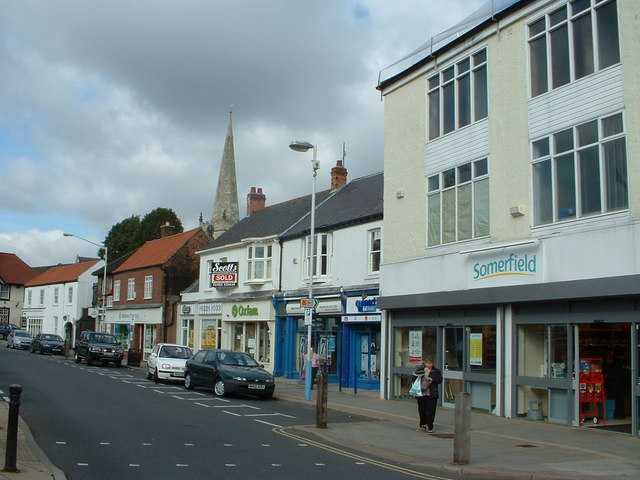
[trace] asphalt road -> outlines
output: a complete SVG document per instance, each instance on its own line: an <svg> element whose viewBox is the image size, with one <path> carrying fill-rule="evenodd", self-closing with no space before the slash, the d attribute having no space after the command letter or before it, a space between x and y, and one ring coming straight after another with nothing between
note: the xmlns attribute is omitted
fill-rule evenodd
<svg viewBox="0 0 640 480"><path fill-rule="evenodd" d="M0 352L0 388L7 390L9 385L16 383L23 386L20 413L29 426L37 442L50 459L70 480L135 479L275 479L322 478L383 479L407 478L407 472L399 465L394 465L301 435L292 426L315 424L315 410L301 405L274 400L261 400L251 397L218 398L206 389L189 391L179 384L158 384L146 379L145 373L135 369L97 366L88 367L63 358L6 349L2 341ZM363 421L331 414L331 422Z"/></svg>

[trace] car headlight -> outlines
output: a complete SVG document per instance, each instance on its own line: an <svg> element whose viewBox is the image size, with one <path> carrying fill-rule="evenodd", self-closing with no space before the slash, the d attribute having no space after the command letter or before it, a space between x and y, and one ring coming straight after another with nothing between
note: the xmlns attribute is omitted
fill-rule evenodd
<svg viewBox="0 0 640 480"><path fill-rule="evenodd" d="M100 347L91 346L89 350L92 352L96 352L97 353L102 352L102 348Z"/></svg>
<svg viewBox="0 0 640 480"><path fill-rule="evenodd" d="M166 369L171 369L171 365L167 363L163 363L161 366L161 368Z"/></svg>
<svg viewBox="0 0 640 480"><path fill-rule="evenodd" d="M273 383L274 381L274 379L272 378L268 378L267 380L266 378L266 383Z"/></svg>
<svg viewBox="0 0 640 480"><path fill-rule="evenodd" d="M245 377L241 377L235 376L234 375L233 380L240 381L247 381L247 379Z"/></svg>

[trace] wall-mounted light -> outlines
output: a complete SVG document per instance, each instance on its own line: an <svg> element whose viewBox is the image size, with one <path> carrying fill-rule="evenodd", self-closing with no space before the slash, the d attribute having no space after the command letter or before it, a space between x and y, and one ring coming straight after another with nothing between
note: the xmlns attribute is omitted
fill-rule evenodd
<svg viewBox="0 0 640 480"><path fill-rule="evenodd" d="M396 192L396 198L400 199L404 197L404 192L403 190L399 190L397 191Z"/></svg>

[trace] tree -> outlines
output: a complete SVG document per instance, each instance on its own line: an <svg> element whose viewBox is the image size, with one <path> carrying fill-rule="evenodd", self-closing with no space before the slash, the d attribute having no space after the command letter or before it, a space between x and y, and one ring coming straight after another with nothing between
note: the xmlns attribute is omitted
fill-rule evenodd
<svg viewBox="0 0 640 480"><path fill-rule="evenodd" d="M139 216L134 215L114 225L106 236L104 243L108 248L108 261L110 262L125 255L133 252L149 240L159 239L161 234L160 227L168 223L174 227L174 233L180 233L184 231L182 223L173 210L166 208L157 208L145 215L141 222ZM99 254L104 259L104 249L100 249Z"/></svg>
<svg viewBox="0 0 640 480"><path fill-rule="evenodd" d="M168 224L174 227L173 233L180 233L184 231L183 225L180 220L172 209L164 208L160 207L153 210L145 215L141 222L138 230L139 246L150 240L161 238L161 226Z"/></svg>

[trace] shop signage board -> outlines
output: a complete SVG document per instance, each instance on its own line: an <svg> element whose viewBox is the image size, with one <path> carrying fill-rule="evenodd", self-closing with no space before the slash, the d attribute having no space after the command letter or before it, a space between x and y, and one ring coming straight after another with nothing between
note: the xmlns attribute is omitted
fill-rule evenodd
<svg viewBox="0 0 640 480"><path fill-rule="evenodd" d="M339 300L319 300L318 305L315 310L317 314L343 314L342 302ZM286 310L287 315L296 316L303 316L305 312L303 307L300 306L299 300L287 303Z"/></svg>
<svg viewBox="0 0 640 480"><path fill-rule="evenodd" d="M238 262L210 262L210 286L217 288L220 287L234 287L238 285Z"/></svg>
<svg viewBox="0 0 640 480"><path fill-rule="evenodd" d="M544 259L541 245L532 246L528 245L491 249L468 253L466 264L468 282L469 288L482 288L492 286L505 286L538 283L544 280Z"/></svg>

